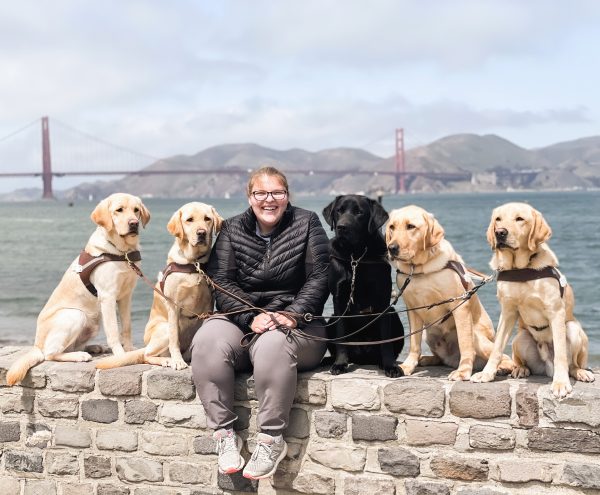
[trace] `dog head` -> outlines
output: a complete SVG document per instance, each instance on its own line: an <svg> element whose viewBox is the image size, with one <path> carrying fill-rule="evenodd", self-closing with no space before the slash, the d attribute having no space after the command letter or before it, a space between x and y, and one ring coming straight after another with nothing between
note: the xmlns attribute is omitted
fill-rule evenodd
<svg viewBox="0 0 600 495"><path fill-rule="evenodd" d="M397 261L415 264L419 263L420 255L438 245L444 238L444 230L432 213L427 212L423 208L413 205L390 211L389 219L386 229L386 241L388 252L388 257L391 262Z"/></svg>
<svg viewBox="0 0 600 495"><path fill-rule="evenodd" d="M98 225L102 227L110 234L115 233L122 238L138 236L140 223L144 228L150 220L150 213L139 197L124 193L115 193L102 200L93 211L90 218Z"/></svg>
<svg viewBox="0 0 600 495"><path fill-rule="evenodd" d="M353 246L357 246L364 245L367 237L377 231L386 222L388 215L384 208L376 201L361 195L344 195L338 197L323 209L323 215L324 219L334 232L337 239L346 244Z"/></svg>
<svg viewBox="0 0 600 495"><path fill-rule="evenodd" d="M527 204L514 202L501 205L493 210L487 233L487 239L493 250L524 250L532 252L536 252L540 244L545 242L550 238L552 233L551 229L539 211Z"/></svg>
<svg viewBox="0 0 600 495"><path fill-rule="evenodd" d="M176 237L183 250L187 247L197 248L194 257L198 257L209 251L212 245L213 236L217 234L220 230L223 219L212 206L198 202L190 202L179 208L172 216L167 225L167 229L172 235Z"/></svg>

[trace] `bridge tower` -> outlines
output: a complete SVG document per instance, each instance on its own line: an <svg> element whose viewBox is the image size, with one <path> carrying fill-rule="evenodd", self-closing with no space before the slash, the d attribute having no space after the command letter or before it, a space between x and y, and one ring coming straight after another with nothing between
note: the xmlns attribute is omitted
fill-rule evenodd
<svg viewBox="0 0 600 495"><path fill-rule="evenodd" d="M50 145L48 117L44 116L41 120L42 124L42 166L43 194L42 199L54 199L52 187L52 180L53 176L52 172L51 163Z"/></svg>
<svg viewBox="0 0 600 495"><path fill-rule="evenodd" d="M395 194L406 193L405 176L405 167L404 132L403 128L396 129L396 185Z"/></svg>

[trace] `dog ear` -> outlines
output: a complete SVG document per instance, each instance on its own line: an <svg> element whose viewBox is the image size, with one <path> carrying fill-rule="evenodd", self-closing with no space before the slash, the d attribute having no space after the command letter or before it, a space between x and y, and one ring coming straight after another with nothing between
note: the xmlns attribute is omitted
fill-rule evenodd
<svg viewBox="0 0 600 495"><path fill-rule="evenodd" d="M140 213L142 225L144 228L150 220L151 216L149 211L140 199L139 203Z"/></svg>
<svg viewBox="0 0 600 495"><path fill-rule="evenodd" d="M215 208L211 206L211 208L214 224L214 233L217 234L220 232L223 220L223 219L218 213L215 209Z"/></svg>
<svg viewBox="0 0 600 495"><path fill-rule="evenodd" d="M496 210L493 210L488 228L486 234L487 240L493 250L496 246L495 227Z"/></svg>
<svg viewBox="0 0 600 495"><path fill-rule="evenodd" d="M335 214L335 208L339 199L343 196L337 196L334 200L323 209L322 213L324 218L326 222L331 228L331 230L334 230L336 221Z"/></svg>
<svg viewBox="0 0 600 495"><path fill-rule="evenodd" d="M539 244L547 241L552 236L552 230L540 212L532 208L533 216L533 224L530 231L528 241L528 248L531 252L536 251Z"/></svg>
<svg viewBox="0 0 600 495"><path fill-rule="evenodd" d="M425 214L424 216L427 227L427 231L424 237L424 248L425 250L433 247L440 243L443 239L445 233L443 228L434 216L433 214Z"/></svg>
<svg viewBox="0 0 600 495"><path fill-rule="evenodd" d="M178 238L183 238L184 233L182 224L181 219L181 210L177 210L172 216L167 225L167 229L170 234Z"/></svg>
<svg viewBox="0 0 600 495"><path fill-rule="evenodd" d="M113 224L112 217L110 213L110 203L107 197L101 201L95 208L91 214L91 219L93 222L109 231L113 229Z"/></svg>
<svg viewBox="0 0 600 495"><path fill-rule="evenodd" d="M389 216L387 212L379 202L372 199L369 199L371 210L371 216L369 221L368 228L369 233L373 233L377 231L388 220Z"/></svg>

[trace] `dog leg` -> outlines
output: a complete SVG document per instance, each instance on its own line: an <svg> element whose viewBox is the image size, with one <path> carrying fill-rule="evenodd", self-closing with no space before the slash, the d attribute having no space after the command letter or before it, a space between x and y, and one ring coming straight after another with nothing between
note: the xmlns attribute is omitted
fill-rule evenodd
<svg viewBox="0 0 600 495"><path fill-rule="evenodd" d="M566 317L565 310L563 309L553 313L550 323L554 348L554 369L552 385L552 391L555 397L562 398L569 394L572 390L572 386L569 379L568 359L567 352Z"/></svg>
<svg viewBox="0 0 600 495"><path fill-rule="evenodd" d="M103 327L107 337L107 343L114 355L118 356L124 354L124 350L119 338L119 327L116 314L116 301L112 296L99 294L98 295L100 302Z"/></svg>
<svg viewBox="0 0 600 495"><path fill-rule="evenodd" d="M472 374L475 354L474 348L473 325L469 302L454 310L453 314L457 331L458 344L460 353L460 361L457 369L449 374L448 379L452 381L462 381L469 380Z"/></svg>
<svg viewBox="0 0 600 495"><path fill-rule="evenodd" d="M543 365L537 349L537 345L527 330L520 328L512 344L513 358L515 366L510 375L514 378L527 378L531 373L530 368L525 364L535 362Z"/></svg>
<svg viewBox="0 0 600 495"><path fill-rule="evenodd" d="M187 363L184 360L181 353L179 338L179 316L180 310L169 303L168 308L168 345L170 357L167 365L176 370L184 369L188 367Z"/></svg>
<svg viewBox="0 0 600 495"><path fill-rule="evenodd" d="M403 376L403 370L396 362L396 357L394 350L393 343L380 344L380 350L381 366L384 371L386 376L393 378ZM380 321L381 334L382 340L386 340L392 338L393 335L392 328L391 316L383 316Z"/></svg>
<svg viewBox="0 0 600 495"><path fill-rule="evenodd" d="M89 361L93 358L89 353L81 351L77 351L73 352L69 352L57 353L45 355L45 359L48 361L67 362L85 362Z"/></svg>
<svg viewBox="0 0 600 495"><path fill-rule="evenodd" d="M125 351L129 351L133 350L131 324L131 311L132 293L130 293L118 301L118 306L121 324L121 332L120 341Z"/></svg>
<svg viewBox="0 0 600 495"><path fill-rule="evenodd" d="M423 326L423 320L419 317L415 311L409 311L408 314L410 333L410 342L409 353L407 357L400 367L403 371L404 375L411 375L418 364L421 356L422 331L420 331Z"/></svg>
<svg viewBox="0 0 600 495"><path fill-rule="evenodd" d="M518 311L512 307L510 309L503 307L500 316L498 326L498 330L495 337L493 349L489 359L483 370L471 376L471 382L489 382L494 380L499 365L503 355L503 351L506 346L511 333L518 317Z"/></svg>
<svg viewBox="0 0 600 495"><path fill-rule="evenodd" d="M566 323L568 341L570 349L571 357L569 369L569 374L578 381L589 382L595 381L595 377L593 373L587 369L588 339L586 335L578 321L573 320Z"/></svg>

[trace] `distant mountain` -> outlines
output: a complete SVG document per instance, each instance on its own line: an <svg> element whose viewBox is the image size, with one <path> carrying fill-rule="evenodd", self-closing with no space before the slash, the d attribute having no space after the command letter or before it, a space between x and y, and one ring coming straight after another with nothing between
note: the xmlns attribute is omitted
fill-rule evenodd
<svg viewBox="0 0 600 495"><path fill-rule="evenodd" d="M264 165L273 165L288 173L292 191L298 195L352 193L357 192L372 195L379 191L391 194L395 189L394 175L377 174L376 171L394 172L395 168L395 157L383 158L360 149L340 148L311 152L302 149L276 150L249 143L214 146L191 156L179 155L160 160L143 170L167 170L184 172L188 170L223 171L232 170L231 174L131 175L119 180L81 184L60 194L67 199L87 199L91 196L98 198L116 191L127 191L141 196L195 198L230 197L243 195L249 171ZM457 134L445 137L426 145L407 150L405 154L406 171L416 172L462 174L462 179L415 175L405 178L409 192L448 191L494 191L512 189L571 189L600 187L600 136L590 137L530 150L522 148L496 135ZM375 171L369 175L344 173L350 170ZM33 193L11 193L13 198L21 199ZM336 171L336 174L316 174L315 171Z"/></svg>

